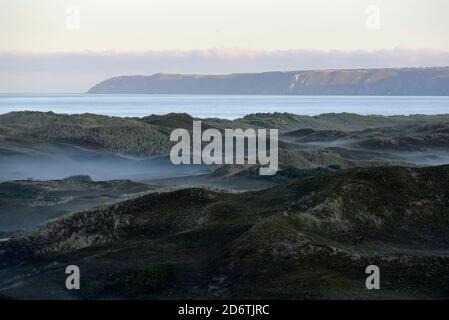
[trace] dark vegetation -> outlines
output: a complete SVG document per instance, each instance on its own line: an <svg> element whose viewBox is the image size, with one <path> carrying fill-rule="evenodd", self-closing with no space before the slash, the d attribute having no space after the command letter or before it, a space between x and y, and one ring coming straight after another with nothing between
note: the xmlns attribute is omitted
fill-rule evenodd
<svg viewBox="0 0 449 320"><path fill-rule="evenodd" d="M97 210L77 214L54 221L30 233L16 236L0 244L1 264L0 275L14 273L22 282L15 287L3 277L1 294L18 297L32 284L44 283L63 295L74 294L63 290L60 275L66 263L77 264L84 270L86 285L78 297L113 298L135 297L150 298L320 298L447 298L449 278L447 274L449 231L449 166L422 168L358 168L334 171L300 179L293 183L256 192L232 194L196 189L151 194ZM365 290L365 266L376 263L382 270L382 291ZM27 290L29 295L45 297L46 292Z"/></svg>
<svg viewBox="0 0 449 320"><path fill-rule="evenodd" d="M45 181L16 181L0 183L0 232L12 231L30 229L51 219L65 214L120 201L154 189L149 185L124 180L96 181L92 181L89 176L73 176L61 180Z"/></svg>
<svg viewBox="0 0 449 320"><path fill-rule="evenodd" d="M174 275L173 266L168 264L157 264L152 267L136 271L130 271L120 275L116 275L109 278L104 282L97 281L93 281L88 284L85 291L83 291L86 298L92 299L101 297L105 295L120 295L126 297L135 297L141 295L156 293L166 288L174 279Z"/></svg>
<svg viewBox="0 0 449 320"><path fill-rule="evenodd" d="M13 112L8 114L0 115L0 132L1 154L5 155L20 152L19 146L26 146L33 150L43 143L67 143L92 148L101 149L112 152L145 157L159 155L167 155L171 146L169 139L169 134L173 128L182 128L191 129L193 118L185 114L170 114L163 116L152 116L141 118L123 118L103 116L91 114L71 115L61 115L50 112L46 113L36 112ZM344 132L372 128L386 128L384 134L388 135L389 129L398 135L402 127L409 125L402 132L403 136L412 133L422 136L445 136L449 134L447 126L449 115L432 116L417 115L411 116L364 116L346 113L338 114L326 114L312 117L283 113L273 114L253 114L233 121L217 119L203 119L203 129L211 127L222 129L227 128L276 128L285 133L301 129L307 129L304 133L309 133L316 136L315 130L336 130ZM333 131L329 139L336 140L342 135L351 135L351 133L345 134ZM313 141L328 141L329 138L322 139L323 132L318 132L321 137ZM380 129L371 134L383 133ZM414 131L412 126L421 126ZM289 136L298 135L293 132ZM448 142L444 140L437 144Z"/></svg>
<svg viewBox="0 0 449 320"><path fill-rule="evenodd" d="M275 176L259 177L257 166L240 165L219 167L211 173L148 181L151 185L125 180L95 181L83 174L49 181L22 180L0 183L0 239L11 238L0 242L0 298L78 298L82 299L129 298L173 299L260 298L313 299L344 298L448 298L449 194L449 166L422 167L449 163L449 116L362 116L351 114L329 114L312 117L276 113L250 115L238 120L203 119L203 128L278 128L281 132L279 153L280 169ZM142 118L118 118L86 114L69 116L50 113L18 112L0 116L0 167L20 157L34 161L50 145L69 145L82 150L68 158L92 158L91 150L101 150L102 155L121 155L134 158L165 157L170 149L168 137L173 128L191 128L193 118L186 114L154 115ZM79 265L83 273L81 292L66 291L64 284L65 267L69 264ZM366 291L365 286L365 266L377 264L382 272L381 291ZM162 186L169 187L171 191L156 189Z"/></svg>

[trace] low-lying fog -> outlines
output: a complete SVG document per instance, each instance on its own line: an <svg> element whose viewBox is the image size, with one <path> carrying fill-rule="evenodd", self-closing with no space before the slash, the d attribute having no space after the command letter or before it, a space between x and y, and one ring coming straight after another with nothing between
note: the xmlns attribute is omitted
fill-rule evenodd
<svg viewBox="0 0 449 320"><path fill-rule="evenodd" d="M68 148L60 148L52 147L44 151L34 152L23 154L4 156L0 156L0 182L15 180L23 180L27 179L40 180L53 180L75 175L88 175L94 180L106 180L127 179L138 181L169 178L174 177L206 173L211 172L213 168L208 166L194 165L184 165L176 166L172 164L168 158L163 158L139 160L108 154L92 151L88 151L76 150Z"/></svg>
<svg viewBox="0 0 449 320"><path fill-rule="evenodd" d="M43 149L35 150L28 148L17 149L17 153L8 155L0 154L0 182L31 179L36 180L54 180L76 175L88 175L94 180L112 180L127 179L135 181L145 181L203 174L212 172L216 167L203 165L184 165L176 166L171 163L169 158L159 158L139 160L101 152L82 149L71 146L52 145ZM444 150L407 151L375 150L367 150L349 147L348 145L324 142L299 143L297 150L302 149L307 150L342 147L346 150L346 156L350 158L366 160L377 158L400 160L420 166L431 166L449 164L449 152Z"/></svg>

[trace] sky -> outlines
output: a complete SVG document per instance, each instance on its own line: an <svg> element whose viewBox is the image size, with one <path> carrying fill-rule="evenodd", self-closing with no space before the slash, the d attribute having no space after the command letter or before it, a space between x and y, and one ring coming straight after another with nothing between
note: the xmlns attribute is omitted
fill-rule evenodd
<svg viewBox="0 0 449 320"><path fill-rule="evenodd" d="M257 72L275 70L294 70L324 68L345 68L449 65L449 18L449 1L443 0L193 0L0 0L0 92L83 92L96 83L109 77L125 74L151 74L157 72L202 73Z"/></svg>

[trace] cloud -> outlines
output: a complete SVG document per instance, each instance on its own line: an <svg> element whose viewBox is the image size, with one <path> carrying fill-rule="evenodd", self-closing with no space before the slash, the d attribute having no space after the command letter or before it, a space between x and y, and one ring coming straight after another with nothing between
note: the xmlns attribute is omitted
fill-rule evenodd
<svg viewBox="0 0 449 320"><path fill-rule="evenodd" d="M174 73L208 73L212 74L295 70L318 69L408 67L437 66L449 66L449 52L445 51L397 47L399 48L370 51L346 51L332 50L328 51L308 50L290 50L268 51L225 48L185 51L174 50L160 51L130 52L113 51L97 52L86 51L81 52L39 53L7 52L0 52L0 92L83 92L98 82L110 77L121 75L148 75L159 72Z"/></svg>

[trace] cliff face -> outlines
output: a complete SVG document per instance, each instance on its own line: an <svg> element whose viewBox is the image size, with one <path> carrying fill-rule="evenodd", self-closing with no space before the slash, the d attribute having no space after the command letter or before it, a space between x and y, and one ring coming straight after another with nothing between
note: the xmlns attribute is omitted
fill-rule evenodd
<svg viewBox="0 0 449 320"><path fill-rule="evenodd" d="M436 67L432 68L367 69L271 72L249 74L205 75L157 74L150 76L126 76L114 77L101 82L89 89L87 93L112 94L123 93L156 94L249 94L272 95L449 95L449 67Z"/></svg>

